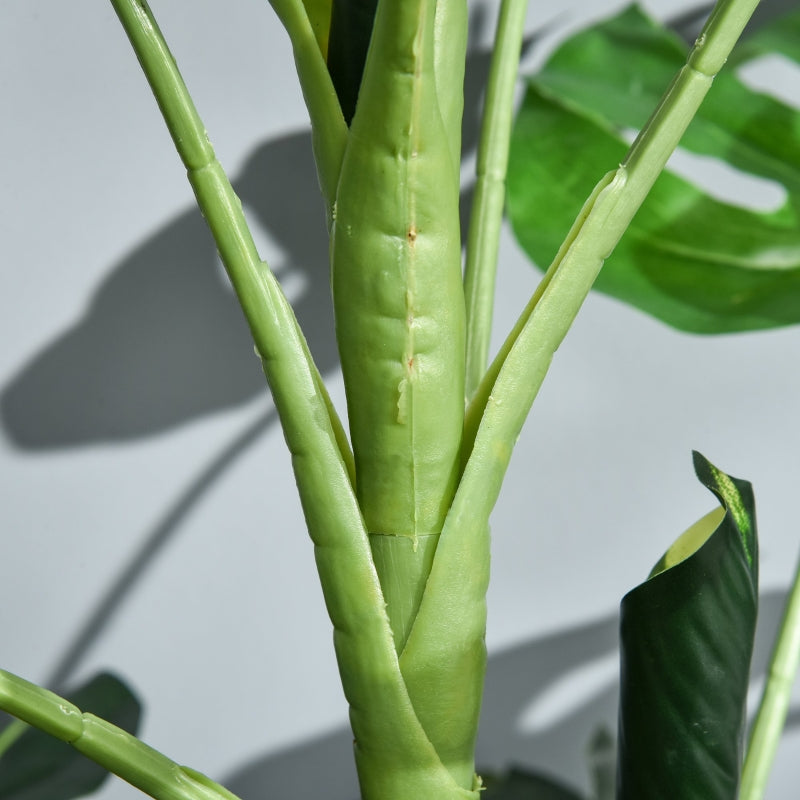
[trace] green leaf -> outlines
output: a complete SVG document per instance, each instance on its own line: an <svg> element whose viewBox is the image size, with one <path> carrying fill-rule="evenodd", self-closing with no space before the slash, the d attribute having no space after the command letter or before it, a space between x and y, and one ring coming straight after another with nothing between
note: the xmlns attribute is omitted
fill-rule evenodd
<svg viewBox="0 0 800 800"><path fill-rule="evenodd" d="M34 728L27 728L0 756L0 800L68 800L96 791L109 773L68 744ZM132 733L136 732L140 715L140 705L134 694L117 678L108 674L100 674L65 697L84 710L102 717Z"/></svg>
<svg viewBox="0 0 800 800"><path fill-rule="evenodd" d="M377 0L333 0L327 58L329 69L346 122L350 124L354 114L372 32L377 4Z"/></svg>
<svg viewBox="0 0 800 800"><path fill-rule="evenodd" d="M693 798L705 800L730 800L736 796L741 764L746 699L757 609L757 543L753 492L749 483L727 476L695 452L694 461L697 477L719 498L726 512L712 534L695 538L696 549L627 594L621 604L621 645L622 655L617 799L622 800Z"/></svg>
<svg viewBox="0 0 800 800"><path fill-rule="evenodd" d="M757 212L715 199L680 177L664 172L598 277L596 288L685 331L714 333L761 329L800 323L800 115L774 99L748 89L728 70L720 74L681 143L688 150L724 161L741 171L784 184L788 200L775 212ZM621 132L641 128L686 55L682 42L632 7L610 20L577 35L561 46L529 84L512 139L508 185L508 210L515 233L528 255L544 269L550 262L600 174L622 161L628 148ZM763 53L766 46L779 47L781 24L791 32L800 24L800 12L771 25L743 47L737 63ZM782 50L793 53L799 48L786 45Z"/></svg>
<svg viewBox="0 0 800 800"><path fill-rule="evenodd" d="M519 768L513 768L500 777L486 775L486 791L481 794L482 800L583 800L582 796L547 777Z"/></svg>

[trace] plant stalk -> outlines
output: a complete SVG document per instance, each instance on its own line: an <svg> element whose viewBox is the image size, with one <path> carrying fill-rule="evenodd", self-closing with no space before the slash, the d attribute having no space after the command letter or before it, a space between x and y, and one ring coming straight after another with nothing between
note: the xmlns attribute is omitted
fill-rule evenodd
<svg viewBox="0 0 800 800"><path fill-rule="evenodd" d="M0 670L0 708L28 724L66 742L95 762L156 800L240 800L234 794L195 770L180 766L127 732L89 713L83 713L69 701L8 672Z"/></svg>
<svg viewBox="0 0 800 800"><path fill-rule="evenodd" d="M742 773L739 796L740 800L760 800L764 797L769 775L786 719L791 698L791 691L800 663L800 562L798 562L793 581L786 603L782 620L771 657L764 689L751 731Z"/></svg>
<svg viewBox="0 0 800 800"><path fill-rule="evenodd" d="M319 31L315 32L312 21L302 0L269 0L272 6L288 33L293 49L297 72L310 118L312 130L312 142L321 190L328 210L328 219L330 224L342 160L347 140L347 126L326 62L326 53L322 51Z"/></svg>
<svg viewBox="0 0 800 800"><path fill-rule="evenodd" d="M481 382L467 409L461 464L467 463L482 426L494 444L487 442L488 452L498 454L500 447L510 452L553 358L589 292L603 264L621 238L672 153L753 12L759 0L720 0L678 74L632 145L624 162L601 180L585 204L544 277ZM490 474L494 455L481 471Z"/></svg>
<svg viewBox="0 0 800 800"><path fill-rule="evenodd" d="M470 399L479 384L487 365L492 323L499 244L505 200L506 178L513 111L514 90L518 74L527 4L527 0L503 0L500 7L496 36L491 61L477 154L476 181L468 234L464 283L467 319L466 372L465 395Z"/></svg>

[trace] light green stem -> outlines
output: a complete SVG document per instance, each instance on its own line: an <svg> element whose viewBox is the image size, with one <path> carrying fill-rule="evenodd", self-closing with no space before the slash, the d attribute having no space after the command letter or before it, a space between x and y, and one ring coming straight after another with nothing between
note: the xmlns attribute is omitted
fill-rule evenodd
<svg viewBox="0 0 800 800"><path fill-rule="evenodd" d="M189 176L199 204L213 232L220 254L245 312L270 385L289 448L305 518L311 536L327 609L334 628L334 644L355 738L354 746L364 800L405 800L412 796L442 800L477 800L477 793L458 784L442 761L420 723L402 676L363 518L352 488L352 460L344 436L290 307L273 275L258 257L237 198L215 156L173 60L148 8L138 0L112 0L153 90Z"/></svg>
<svg viewBox="0 0 800 800"><path fill-rule="evenodd" d="M462 463L466 462L479 429L490 417L498 421L486 426L486 435L495 440L502 428L502 441L496 441L491 452L507 449L509 453L540 387L554 354L570 327L603 264L625 231L680 139L757 4L759 0L719 0L687 60L635 141L622 165L602 179L583 208L545 276L488 370L467 409ZM487 465L482 471L488 474L493 468Z"/></svg>
<svg viewBox="0 0 800 800"><path fill-rule="evenodd" d="M464 281L467 322L466 376L465 393L469 399L479 384L487 365L493 313L499 242L505 200L506 178L512 120L514 89L518 72L527 4L527 0L502 0L488 81L477 155L476 180L467 244Z"/></svg>
<svg viewBox="0 0 800 800"><path fill-rule="evenodd" d="M320 48L319 41L302 0L269 0L286 30L292 44L297 72L311 121L313 149L322 193L327 205L330 222L342 160L347 140L347 126L326 64L325 55Z"/></svg>
<svg viewBox="0 0 800 800"><path fill-rule="evenodd" d="M439 0L436 4L434 27L434 71L438 103L450 150L453 173L459 176L461 160L461 140L464 99L464 78L468 32L468 3L464 0Z"/></svg>
<svg viewBox="0 0 800 800"><path fill-rule="evenodd" d="M259 256L242 210L241 203L217 159L204 127L173 58L150 10L142 0L111 0L142 67L188 175L199 205L213 235L223 263L239 299L259 353L263 356L279 352L302 363L312 374L319 393L325 402L333 431L352 480L354 467L346 435L329 399L309 352L304 338L286 302L277 280ZM287 330L282 329L275 307L278 302L288 310Z"/></svg>
<svg viewBox="0 0 800 800"><path fill-rule="evenodd" d="M740 800L760 800L764 797L769 774L783 729L791 698L791 691L800 663L800 563L798 563L771 658L765 686L751 732L743 769L739 796Z"/></svg>
<svg viewBox="0 0 800 800"><path fill-rule="evenodd" d="M89 713L83 713L69 701L8 672L0 670L0 708L28 724L70 744L77 750L106 769L157 800L239 800L234 794L204 775L189 768L180 766L125 731Z"/></svg>

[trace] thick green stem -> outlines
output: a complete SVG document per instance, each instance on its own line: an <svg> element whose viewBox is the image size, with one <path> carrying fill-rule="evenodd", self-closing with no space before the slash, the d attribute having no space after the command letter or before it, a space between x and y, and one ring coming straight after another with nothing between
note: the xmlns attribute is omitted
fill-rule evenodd
<svg viewBox="0 0 800 800"><path fill-rule="evenodd" d="M741 779L739 798L743 800L763 800L769 775L789 708L792 689L800 663L800 563L798 563L771 658L762 697L751 731Z"/></svg>
<svg viewBox="0 0 800 800"><path fill-rule="evenodd" d="M214 154L180 75L148 8L139 0L112 0L150 83L187 170L199 204L211 228L224 263L246 315L270 385L289 448L308 529L315 546L315 556L328 612L334 628L334 644L355 738L354 748L364 800L406 800L411 797L451 800L478 800L470 782L460 786L440 757L420 723L401 672L364 521L353 491L352 466L346 441L290 307L273 275L258 257L239 202ZM460 382L454 394L464 396Z"/></svg>
<svg viewBox="0 0 800 800"><path fill-rule="evenodd" d="M400 653L405 645L422 598L434 558L439 538L439 533L411 537L380 534L369 534L373 559L389 614L396 650Z"/></svg>
<svg viewBox="0 0 800 800"><path fill-rule="evenodd" d="M356 467L357 496L376 554L375 562L386 596L388 612L401 649L426 578L427 545L438 535L455 490L463 417L464 321L458 221L458 173L453 166L449 133L443 122L436 82L435 15L439 6L431 0L387 0L378 4L371 42L340 177L331 247L334 309Z"/></svg>
<svg viewBox="0 0 800 800"><path fill-rule="evenodd" d="M464 281L467 322L466 378L465 391L468 399L474 393L486 369L491 331L500 233L505 200L506 178L512 120L514 90L518 72L527 0L502 0L491 63L477 155L476 180L467 245Z"/></svg>

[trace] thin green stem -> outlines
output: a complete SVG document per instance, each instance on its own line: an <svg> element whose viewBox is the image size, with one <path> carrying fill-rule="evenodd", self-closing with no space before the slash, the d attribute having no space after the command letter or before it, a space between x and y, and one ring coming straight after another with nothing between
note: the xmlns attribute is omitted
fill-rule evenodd
<svg viewBox="0 0 800 800"><path fill-rule="evenodd" d="M320 396L323 400L343 459L353 481L354 467L346 435L329 399L301 332L275 278L258 254L240 202L216 157L203 124L167 45L147 4L139 0L111 0L142 67L184 165L199 205L213 235L223 263L239 299L259 353L264 357L280 354L303 364L313 377L316 392L305 397ZM288 319L280 319L276 303L287 309ZM287 323L288 331L282 327L281 322Z"/></svg>
<svg viewBox="0 0 800 800"><path fill-rule="evenodd" d="M619 241L680 139L756 6L759 0L720 0L682 68L632 146L622 166L602 179L583 208L546 274L485 375L467 409L462 463L466 463L483 427L489 450L479 457L495 461L494 453L510 451L537 394L555 352L571 326L603 263Z"/></svg>
<svg viewBox="0 0 800 800"><path fill-rule="evenodd" d="M468 398L474 393L486 368L491 334L500 233L505 199L506 177L512 119L514 91L519 65L527 0L503 0L500 9L496 36L491 62L477 155L476 180L467 244L465 274L465 296L467 319L466 377L465 391Z"/></svg>
<svg viewBox="0 0 800 800"><path fill-rule="evenodd" d="M336 196L337 185L348 134L348 130L325 59L305 6L301 0L269 0L272 6L285 28L292 44L298 76L311 121L313 147L322 193L328 208L329 222Z"/></svg>
<svg viewBox="0 0 800 800"><path fill-rule="evenodd" d="M743 769L739 796L740 800L763 800L769 775L789 708L792 687L800 664L800 563L798 563L771 658L765 686L751 732Z"/></svg>
<svg viewBox="0 0 800 800"><path fill-rule="evenodd" d="M101 766L157 800L239 800L234 794L195 770L180 766L127 732L89 713L83 713L68 700L0 669L0 708L26 723L68 743Z"/></svg>

